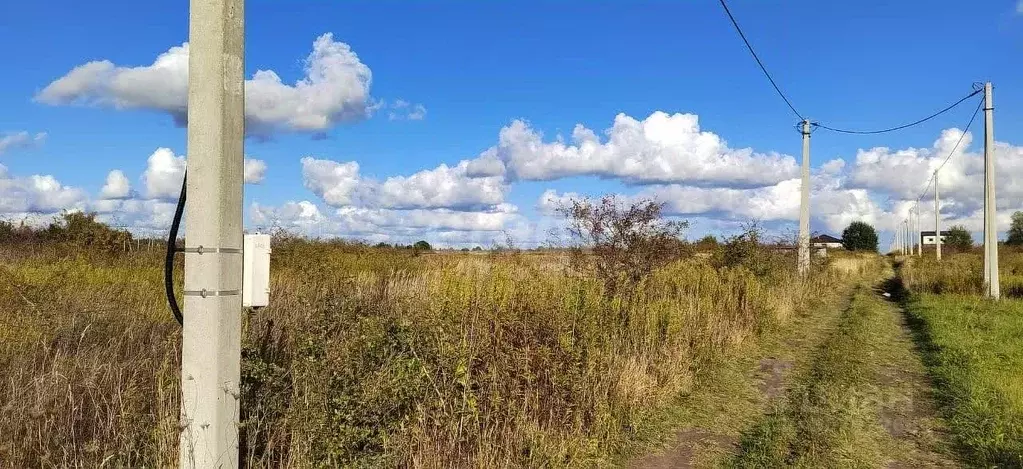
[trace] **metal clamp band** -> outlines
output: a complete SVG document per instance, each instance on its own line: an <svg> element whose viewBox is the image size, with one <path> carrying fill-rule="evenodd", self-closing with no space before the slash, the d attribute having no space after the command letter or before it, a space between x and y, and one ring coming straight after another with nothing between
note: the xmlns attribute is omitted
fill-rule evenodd
<svg viewBox="0 0 1023 469"><path fill-rule="evenodd" d="M179 252L192 253L196 253L201 255L205 253L221 253L238 254L242 253L242 249L238 248L205 247L201 245L194 248L184 248L179 250Z"/></svg>
<svg viewBox="0 0 1023 469"><path fill-rule="evenodd" d="M185 290L182 295L189 296L199 296L203 298L209 297L230 296L235 296L241 294L240 290L211 290L204 289L200 290Z"/></svg>

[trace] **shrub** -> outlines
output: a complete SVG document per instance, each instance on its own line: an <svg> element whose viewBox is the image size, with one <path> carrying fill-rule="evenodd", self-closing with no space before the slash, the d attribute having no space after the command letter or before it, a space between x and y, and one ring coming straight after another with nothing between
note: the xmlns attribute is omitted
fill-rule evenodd
<svg viewBox="0 0 1023 469"><path fill-rule="evenodd" d="M944 244L950 249L960 252L966 252L973 248L973 241L971 233L962 225L951 226L945 237Z"/></svg>
<svg viewBox="0 0 1023 469"><path fill-rule="evenodd" d="M66 212L58 216L56 220L49 225L44 232L44 237L51 241L67 243L80 248L96 248L109 251L124 249L126 245L133 241L131 234L124 230L116 230L96 220L96 213Z"/></svg>
<svg viewBox="0 0 1023 469"><path fill-rule="evenodd" d="M708 234L696 242L696 248L701 251L711 251L717 248L719 245L717 238L715 236Z"/></svg>
<svg viewBox="0 0 1023 469"><path fill-rule="evenodd" d="M878 245L878 237L876 231L873 226L865 222L859 221L854 221L843 231L842 238L842 242L845 249L852 251L867 251L876 252Z"/></svg>
<svg viewBox="0 0 1023 469"><path fill-rule="evenodd" d="M416 241L412 246L414 250L421 251L428 251L432 250L432 246L428 242L424 240Z"/></svg>
<svg viewBox="0 0 1023 469"><path fill-rule="evenodd" d="M585 254L586 248L592 253L593 267L598 277L604 282L607 293L613 295L627 284L635 284L659 267L686 256L689 252L688 247L681 238L688 225L686 221L665 219L662 215L662 205L651 200L640 200L627 205L611 194L596 202L586 199L573 201L558 210L568 219L568 233L575 244L571 247L575 266L589 266L590 257Z"/></svg>
<svg viewBox="0 0 1023 469"><path fill-rule="evenodd" d="M722 268L736 268L741 267L748 270L758 277L763 277L788 270L784 264L784 255L776 254L763 244L763 230L756 221L750 221L744 224L742 233L727 239L714 260L715 265Z"/></svg>

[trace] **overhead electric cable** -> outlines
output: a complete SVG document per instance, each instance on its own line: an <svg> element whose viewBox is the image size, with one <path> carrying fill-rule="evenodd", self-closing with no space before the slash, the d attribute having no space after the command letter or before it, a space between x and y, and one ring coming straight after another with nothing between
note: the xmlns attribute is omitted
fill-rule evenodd
<svg viewBox="0 0 1023 469"><path fill-rule="evenodd" d="M784 101L796 116L801 120L805 120L802 114L798 112L792 103L782 91L770 74L761 60L756 53L732 14L729 9L724 0L719 0L722 7L736 30L763 73L767 78L778 94Z"/></svg>
<svg viewBox="0 0 1023 469"><path fill-rule="evenodd" d="M956 143L952 149L943 161L932 173L927 185L918 197L917 201L921 200L929 190L932 183L934 183L936 172L940 170L950 159L954 154L962 142L983 105L983 100L981 100Z"/></svg>
<svg viewBox="0 0 1023 469"><path fill-rule="evenodd" d="M905 124L899 126L875 130L853 130L837 128L818 123L814 123L815 126L835 132L851 134L877 134L895 131L918 125L951 110L963 102L984 90L976 90L952 104L928 116L918 120Z"/></svg>

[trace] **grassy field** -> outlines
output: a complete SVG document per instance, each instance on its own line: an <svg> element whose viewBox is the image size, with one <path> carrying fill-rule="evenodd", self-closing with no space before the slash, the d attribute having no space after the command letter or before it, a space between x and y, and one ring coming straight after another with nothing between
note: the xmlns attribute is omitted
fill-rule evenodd
<svg viewBox="0 0 1023 469"><path fill-rule="evenodd" d="M962 451L981 466L1023 467L1023 301L1009 300L996 303L975 296L922 294L914 297L908 304L908 309L918 323L928 346L926 350L933 375L938 385L948 421L955 432Z"/></svg>
<svg viewBox="0 0 1023 469"><path fill-rule="evenodd" d="M241 451L245 467L465 467L469 466L588 467L613 465L621 453L634 450L637 437L694 386L694 378L729 351L788 319L811 299L826 297L864 268L853 259L818 267L807 283L790 274L794 259L764 257L753 264L717 265L716 255L679 261L659 269L633 287L609 294L603 282L568 268L564 255L519 253L413 255L410 251L294 241L274 247L271 306L244 315ZM180 330L164 304L159 252L102 253L43 243L16 249L0 248L0 406L0 464L6 466L153 467L177 464Z"/></svg>
<svg viewBox="0 0 1023 469"><path fill-rule="evenodd" d="M1023 291L1018 286L1023 269L1023 254L1009 251L1000 256L1003 295L1011 297L995 303L982 297L981 257L976 254L959 254L941 263L911 259L902 267L903 278L911 293L907 298L906 307L913 320L932 375L937 385L944 414L953 430L964 458L979 466L1023 467L1023 301L1016 299Z"/></svg>

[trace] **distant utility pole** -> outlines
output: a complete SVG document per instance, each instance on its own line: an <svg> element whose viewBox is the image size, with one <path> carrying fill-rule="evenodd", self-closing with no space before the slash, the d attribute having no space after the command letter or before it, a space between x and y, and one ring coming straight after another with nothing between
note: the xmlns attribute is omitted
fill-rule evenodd
<svg viewBox="0 0 1023 469"><path fill-rule="evenodd" d="M810 120L803 120L801 129L802 139L801 195L798 248L798 271L801 276L805 276L809 272L810 261L809 206L810 184Z"/></svg>
<svg viewBox="0 0 1023 469"><path fill-rule="evenodd" d="M187 191L184 286L179 464L183 468L237 468L239 464L239 408L242 254L244 99L244 0L190 0L187 129Z"/></svg>
<svg viewBox="0 0 1023 469"><path fill-rule="evenodd" d="M936 259L941 260L941 246L942 242L941 238L940 211L939 186L938 170L935 170L934 175L934 201L935 223L935 237Z"/></svg>
<svg viewBox="0 0 1023 469"><path fill-rule="evenodd" d="M922 256L922 226L920 220L920 211L919 198L916 204L915 216L915 232L914 232L917 249L917 257Z"/></svg>
<svg viewBox="0 0 1023 469"><path fill-rule="evenodd" d="M905 219L905 255L913 255L913 234L910 234L911 231L909 227L910 225L909 220L913 218L913 214L910 213Z"/></svg>
<svg viewBox="0 0 1023 469"><path fill-rule="evenodd" d="M984 105L985 127L984 135L985 193L984 213L985 283L989 297L993 299L1000 299L1000 284L998 268L998 251L997 220L995 188L994 141L993 132L993 108L992 85L988 81L984 86L985 101Z"/></svg>

